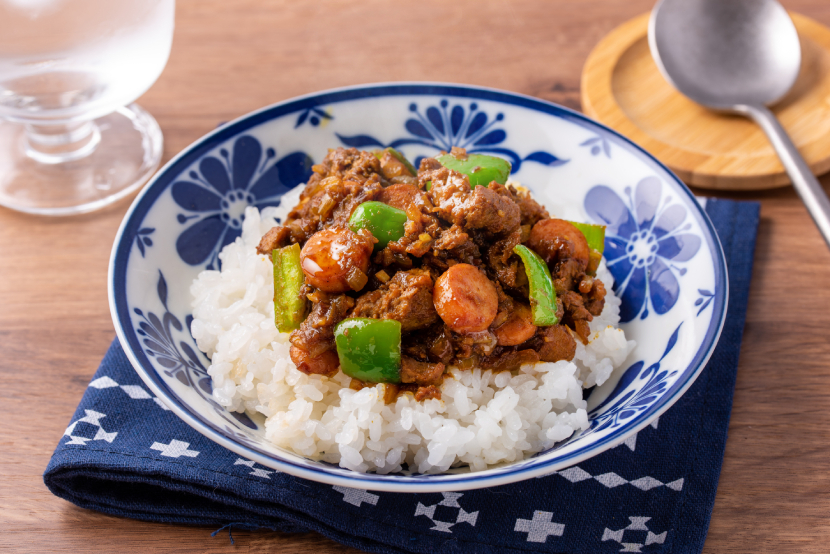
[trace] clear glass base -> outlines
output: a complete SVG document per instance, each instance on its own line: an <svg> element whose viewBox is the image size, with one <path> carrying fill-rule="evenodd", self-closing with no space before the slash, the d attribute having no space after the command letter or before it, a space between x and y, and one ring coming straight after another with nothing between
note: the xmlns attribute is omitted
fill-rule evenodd
<svg viewBox="0 0 830 554"><path fill-rule="evenodd" d="M161 130L153 117L134 103L99 119L71 126L32 126L0 121L0 205L16 210L34 214L55 216L70 215L94 211L127 196L144 184L158 167L161 159L163 142Z"/></svg>

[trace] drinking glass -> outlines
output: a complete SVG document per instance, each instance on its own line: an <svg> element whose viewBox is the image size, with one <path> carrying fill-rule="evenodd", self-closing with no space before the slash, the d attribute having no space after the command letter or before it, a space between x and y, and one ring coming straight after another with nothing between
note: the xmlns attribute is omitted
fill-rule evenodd
<svg viewBox="0 0 830 554"><path fill-rule="evenodd" d="M47 215L65 215L91 211L116 201L140 187L158 167L162 151L162 134L153 116L132 102L153 84L165 66L170 51L173 33L175 0L0 0L0 205L25 212Z"/></svg>

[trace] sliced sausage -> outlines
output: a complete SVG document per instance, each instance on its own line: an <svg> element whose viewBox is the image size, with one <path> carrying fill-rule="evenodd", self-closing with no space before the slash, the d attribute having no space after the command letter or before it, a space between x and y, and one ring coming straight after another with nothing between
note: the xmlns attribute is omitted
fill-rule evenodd
<svg viewBox="0 0 830 554"><path fill-rule="evenodd" d="M479 269L469 264L456 264L443 273L434 284L433 301L440 318L456 333L472 333L486 330L496 317L498 306L498 297L496 287Z"/></svg>
<svg viewBox="0 0 830 554"><path fill-rule="evenodd" d="M493 330L500 346L515 346L523 343L531 338L536 334L537 328L532 322L532 314L529 306L515 301L513 308L504 322Z"/></svg>
<svg viewBox="0 0 830 554"><path fill-rule="evenodd" d="M577 228L567 221L559 219L544 219L535 224L532 228L528 245L532 249L548 262L554 262L569 258L577 259L584 269L588 267L590 251L584 235Z"/></svg>
<svg viewBox="0 0 830 554"><path fill-rule="evenodd" d="M352 290L350 282L354 283L355 272L359 271L365 275L373 249L375 239L369 235L359 235L348 229L329 228L315 233L304 245L301 252L301 266L308 283L322 291L330 293L340 293Z"/></svg>

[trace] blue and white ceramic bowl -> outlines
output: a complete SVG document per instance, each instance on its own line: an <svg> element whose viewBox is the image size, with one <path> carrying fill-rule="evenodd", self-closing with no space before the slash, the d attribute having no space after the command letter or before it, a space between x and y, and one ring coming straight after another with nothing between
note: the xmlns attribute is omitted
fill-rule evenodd
<svg viewBox="0 0 830 554"><path fill-rule="evenodd" d="M616 445L654 420L686 391L704 367L718 339L725 315L728 294L725 259L711 223L687 188L657 160L618 134L576 112L533 98L490 89L440 84L387 84L342 89L310 95L271 106L228 123L191 145L163 168L135 200L118 231L110 262L109 297L116 330L128 357L146 384L184 421L214 441L253 461L298 476L335 485L366 489L405 492L451 491L493 486L543 475L570 466ZM622 299L622 328L638 345L612 380L594 390L589 399L590 428L531 458L478 473L458 472L439 475L385 475L361 474L301 457L267 443L262 425L243 414L228 412L212 400L207 358L198 350L190 333L190 283L201 270L218 267L218 251L240 235L244 207L277 205L285 192L309 178L311 166L337 145L370 149L394 146L413 161L456 146L504 157L513 163L513 177L532 190L555 186L556 204L547 206L553 214L607 225L606 258L616 280L615 291Z"/></svg>

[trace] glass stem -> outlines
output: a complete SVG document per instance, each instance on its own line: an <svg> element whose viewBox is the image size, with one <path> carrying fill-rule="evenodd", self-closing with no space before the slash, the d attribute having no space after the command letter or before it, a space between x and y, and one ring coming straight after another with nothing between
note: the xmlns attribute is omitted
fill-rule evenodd
<svg viewBox="0 0 830 554"><path fill-rule="evenodd" d="M99 143L101 139L99 130L93 121L63 124L26 124L26 155L40 163L53 165L81 159L92 153Z"/></svg>

